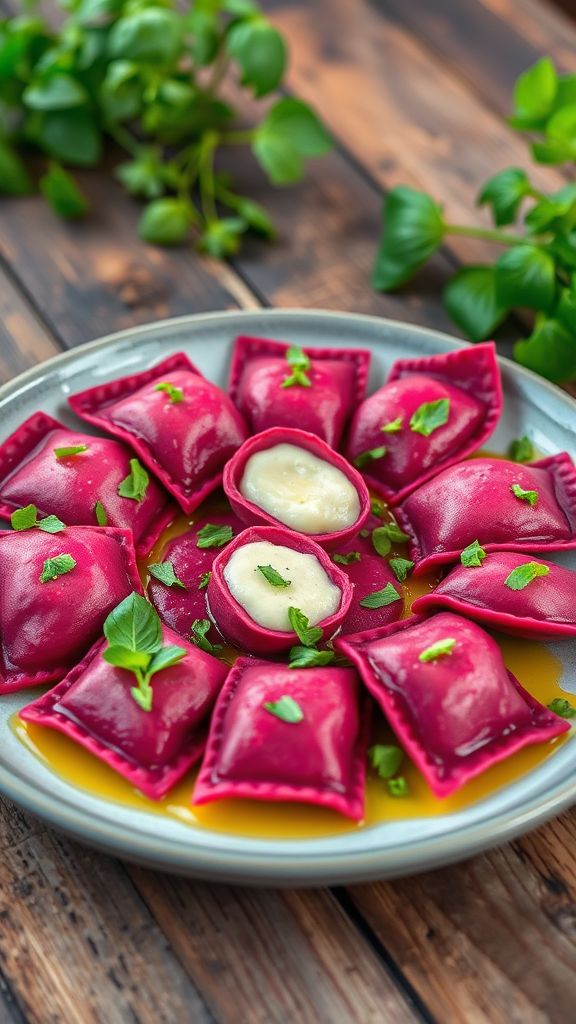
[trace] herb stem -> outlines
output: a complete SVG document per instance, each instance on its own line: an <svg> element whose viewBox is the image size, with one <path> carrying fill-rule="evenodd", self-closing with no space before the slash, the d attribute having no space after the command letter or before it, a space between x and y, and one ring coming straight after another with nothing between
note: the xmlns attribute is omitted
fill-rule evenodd
<svg viewBox="0 0 576 1024"><path fill-rule="evenodd" d="M140 147L138 142L124 126L117 123L108 122L106 125L106 130L113 140L133 157L138 157L140 151Z"/></svg>
<svg viewBox="0 0 576 1024"><path fill-rule="evenodd" d="M255 129L250 130L230 132L221 136L221 143L225 145L243 145L252 142L255 135Z"/></svg>
<svg viewBox="0 0 576 1024"><path fill-rule="evenodd" d="M211 99L214 97L227 74L230 64L230 57L222 47L215 58L212 76L206 87L206 96Z"/></svg>
<svg viewBox="0 0 576 1024"><path fill-rule="evenodd" d="M445 224L445 233L453 235L474 238L489 241L508 246L512 246L525 243L529 241L525 236L513 234L495 229L487 229L461 225Z"/></svg>
<svg viewBox="0 0 576 1024"><path fill-rule="evenodd" d="M215 201L214 156L215 150L219 140L219 135L215 132L207 132L203 138L200 146L199 163L199 178L202 208L206 221L210 223L218 220L218 216Z"/></svg>

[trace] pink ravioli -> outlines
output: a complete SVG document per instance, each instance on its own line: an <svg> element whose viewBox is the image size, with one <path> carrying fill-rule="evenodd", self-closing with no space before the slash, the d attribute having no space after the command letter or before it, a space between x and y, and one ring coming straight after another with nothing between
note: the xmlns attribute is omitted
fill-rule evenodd
<svg viewBox="0 0 576 1024"><path fill-rule="evenodd" d="M199 588L202 577L211 570L214 560L222 551L223 547L201 548L197 546L199 530L208 524L230 526L236 535L245 528L232 511L222 512L212 512L196 522L191 530L173 539L162 553L162 562L172 562L175 574L186 587L168 586L151 575L148 587L148 596L163 622L177 632L181 637L189 638L192 624L195 619L206 619L206 587ZM218 642L218 633L213 625L206 638L214 644Z"/></svg>
<svg viewBox="0 0 576 1024"><path fill-rule="evenodd" d="M569 723L538 703L505 667L500 651L494 640L477 625L453 613L444 612L424 621L416 617L376 630L337 640L336 645L358 668L367 687L380 706L407 753L425 778L436 796L445 797L461 787L468 780L527 745L551 740L569 729ZM429 657L432 646L441 643L446 651L447 640L452 649L433 658ZM428 660L420 660L425 651Z"/></svg>
<svg viewBox="0 0 576 1024"><path fill-rule="evenodd" d="M364 817L364 796L369 718L368 702L362 700L355 671L347 668L326 667L292 670L283 665L243 658L237 661L222 690L213 716L207 749L193 795L193 804L200 804L223 798L240 797L260 800L302 802L331 808L358 822ZM287 696L296 703L302 714L300 722L287 722L270 713L263 705L280 701Z"/></svg>
<svg viewBox="0 0 576 1024"><path fill-rule="evenodd" d="M279 527L253 527L245 530L230 542L214 561L206 593L209 614L216 623L220 632L227 641L243 650L259 655L277 655L300 643L295 632L274 630L258 624L232 595L228 587L224 573L227 563L235 551L243 545L263 541L292 548L297 551L315 556L330 579L341 591L341 602L336 612L315 624L324 632L323 640L328 640L336 633L347 613L351 602L353 589L347 577L322 548L309 538Z"/></svg>
<svg viewBox="0 0 576 1024"><path fill-rule="evenodd" d="M451 569L434 591L417 599L412 606L414 613L425 614L442 609L449 609L471 618L490 628L529 639L576 636L576 606L573 598L576 593L576 572L542 559L507 551L489 553L480 566L467 567L460 564ZM535 577L521 589L513 589L505 583L515 569L535 562L548 573Z"/></svg>
<svg viewBox="0 0 576 1024"><path fill-rule="evenodd" d="M23 532L0 532L0 693L60 680L96 639L109 612L132 591L142 593L131 534L114 528L70 527L55 535L34 529ZM63 554L69 554L77 563L69 572L46 582L40 581L45 561Z"/></svg>
<svg viewBox="0 0 576 1024"><path fill-rule="evenodd" d="M186 654L180 662L155 675L152 680L153 698L151 711L145 711L136 703L130 692L135 683L133 674L123 669L111 666L101 656L107 644L99 641L59 685L20 711L21 719L60 731L81 745L152 799L161 799L203 754L207 736L206 720L228 671L227 666L183 640L171 630L163 628L164 645L175 644L186 649Z"/></svg>
<svg viewBox="0 0 576 1024"><path fill-rule="evenodd" d="M361 559L345 564L337 563L339 568L346 574L353 585L353 594L349 609L342 624L340 635L360 632L382 626L395 621L403 615L404 601L402 597L402 588L385 558L376 553L369 539L358 538L349 542L331 555L347 555L351 553L358 553ZM360 601L369 595L382 590L388 585L393 586L400 599L379 608L367 608L361 606Z"/></svg>
<svg viewBox="0 0 576 1024"><path fill-rule="evenodd" d="M438 474L443 469L466 457L480 447L494 430L502 411L502 393L499 368L494 344L490 342L425 358L399 360L393 365L387 383L368 398L357 408L350 426L345 452L350 461L363 460L362 472L370 487L393 505L402 500L417 487ZM426 403L447 402L447 420L426 435L413 428L411 419ZM374 458L366 457L365 453L381 453Z"/></svg>
<svg viewBox="0 0 576 1024"><path fill-rule="evenodd" d="M476 540L488 551L505 550L533 552L576 548L576 470L569 454L559 453L528 465L521 465L501 459L478 458L450 467L409 496L395 512L402 529L411 537L411 559L417 563L414 574L419 575L433 567L458 560L463 549ZM512 487L530 493L532 498L516 496Z"/></svg>
<svg viewBox="0 0 576 1024"><path fill-rule="evenodd" d="M306 431L293 428L273 427L248 439L230 460L224 470L223 486L227 497L234 511L247 526L256 524L282 526L280 522L262 508L244 497L240 489L246 465L252 455L281 444L288 444L302 448L335 467L343 473L358 491L360 510L358 518L351 526L329 533L308 535L326 549L332 549L343 544L356 535L370 514L370 499L366 485L358 472L340 455L318 437Z"/></svg>
<svg viewBox="0 0 576 1024"><path fill-rule="evenodd" d="M163 483L187 514L192 511L221 483L223 466L248 435L245 423L228 396L222 390L202 376L184 354L178 353L171 356L149 370L106 383L72 396L69 400L72 409L83 419L109 432L129 445L143 462Z"/></svg>
<svg viewBox="0 0 576 1024"><path fill-rule="evenodd" d="M305 374L310 386L296 384L288 387L282 386L293 372L286 358L290 345L261 338L243 337L236 338L231 367L229 389L230 395L254 432L260 432L274 426L297 427L319 436L333 447L337 447L348 419L357 405L364 398L370 361L370 352L362 349L304 348L311 364Z"/></svg>
<svg viewBox="0 0 576 1024"><path fill-rule="evenodd" d="M117 488L129 476L132 453L125 445L107 438L96 437L67 428L43 412L38 412L28 419L0 447L0 515L8 519L14 510L32 504L36 505L40 516L55 514L67 525L97 525L95 506L99 501L105 510L108 526L132 530L138 555L146 555L175 514L175 509L164 489L151 477L142 501L120 496ZM87 451L65 457L56 457L54 449L72 447L86 444Z"/></svg>

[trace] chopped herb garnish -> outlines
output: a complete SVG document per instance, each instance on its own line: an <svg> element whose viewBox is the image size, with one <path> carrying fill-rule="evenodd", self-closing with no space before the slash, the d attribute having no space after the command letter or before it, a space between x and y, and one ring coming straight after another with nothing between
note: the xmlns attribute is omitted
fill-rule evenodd
<svg viewBox="0 0 576 1024"><path fill-rule="evenodd" d="M372 514L380 518L384 517L386 510L386 506L384 502L380 499L376 497L372 497L370 500L370 506Z"/></svg>
<svg viewBox="0 0 576 1024"><path fill-rule="evenodd" d="M519 484L515 483L511 485L511 492L519 499L528 502L533 508L537 504L539 496L538 491L534 490L524 490Z"/></svg>
<svg viewBox="0 0 576 1024"><path fill-rule="evenodd" d="M402 749L395 745L387 745L377 744L368 749L368 756L370 763L377 773L380 778L387 780L396 775L400 768L404 759L404 753Z"/></svg>
<svg viewBox="0 0 576 1024"><path fill-rule="evenodd" d="M506 586L515 591L521 590L528 586L536 578L545 576L549 574L550 568L540 563L531 561L520 565L513 569L504 582Z"/></svg>
<svg viewBox="0 0 576 1024"><path fill-rule="evenodd" d="M433 661L443 656L451 655L454 649L456 642L455 638L445 638L436 642L424 650L419 655L419 661L424 663Z"/></svg>
<svg viewBox="0 0 576 1024"><path fill-rule="evenodd" d="M289 623L301 642L305 647L313 647L321 640L323 633L322 629L318 627L310 627L308 618L300 609L293 607L289 607L288 612Z"/></svg>
<svg viewBox="0 0 576 1024"><path fill-rule="evenodd" d="M344 554L336 553L332 555L332 559L336 564L348 565L357 562L361 560L361 553L358 551L354 551Z"/></svg>
<svg viewBox="0 0 576 1024"><path fill-rule="evenodd" d="M402 600L401 596L390 582L384 588L367 595L359 602L360 606L369 609L378 609L389 605L398 600Z"/></svg>
<svg viewBox="0 0 576 1024"><path fill-rule="evenodd" d="M22 509L17 510L11 514L11 523L13 530L20 532L35 527L47 533L55 534L65 529L65 525L56 515L51 515L39 520L36 506L32 504Z"/></svg>
<svg viewBox="0 0 576 1024"><path fill-rule="evenodd" d="M361 538L366 539L370 534L370 530L366 528L364 528L360 530L359 535Z"/></svg>
<svg viewBox="0 0 576 1024"><path fill-rule="evenodd" d="M508 455L510 459L516 462L521 463L529 462L534 459L535 455L534 445L528 436L525 435L520 438L512 441L508 449Z"/></svg>
<svg viewBox="0 0 576 1024"><path fill-rule="evenodd" d="M155 385L155 390L166 393L169 399L172 404L178 404L182 402L184 397L183 389L166 382L161 382Z"/></svg>
<svg viewBox="0 0 576 1024"><path fill-rule="evenodd" d="M197 532L197 547L203 549L217 547L221 547L228 543L233 537L233 531L231 526L220 524L212 524L208 523Z"/></svg>
<svg viewBox="0 0 576 1024"><path fill-rule="evenodd" d="M187 589L186 585L178 578L175 572L173 562L167 561L162 563L156 563L148 565L147 569L150 574L168 587L174 586L183 589Z"/></svg>
<svg viewBox="0 0 576 1024"><path fill-rule="evenodd" d="M211 571L207 571L201 575L198 585L199 590L205 589L207 587L211 577Z"/></svg>
<svg viewBox="0 0 576 1024"><path fill-rule="evenodd" d="M109 645L102 653L104 660L115 666L132 672L137 679L137 686L131 688L131 696L143 711L149 712L152 708L153 692L150 684L152 676L165 669L178 663L186 654L186 649L173 645L163 646L162 626L156 610L140 595L133 593L123 600L109 615L104 624L103 631Z"/></svg>
<svg viewBox="0 0 576 1024"><path fill-rule="evenodd" d="M387 783L389 794L394 797L406 797L409 793L409 788L405 778L402 776L398 776L400 777L389 779Z"/></svg>
<svg viewBox="0 0 576 1024"><path fill-rule="evenodd" d="M481 546L478 540L475 540L461 552L460 559L463 566L468 567L480 567L487 555L487 553Z"/></svg>
<svg viewBox="0 0 576 1024"><path fill-rule="evenodd" d="M289 656L289 669L320 667L331 663L335 657L335 652L332 650L318 650L315 648L297 645L291 648Z"/></svg>
<svg viewBox="0 0 576 1024"><path fill-rule="evenodd" d="M214 644L208 639L207 635L211 627L211 622L207 619L195 619L191 628L191 641L202 650L210 654L216 655L223 649L221 644Z"/></svg>
<svg viewBox="0 0 576 1024"><path fill-rule="evenodd" d="M310 369L310 359L300 346L291 346L286 353L286 360L292 372L283 379L281 387L286 388L294 386L311 387L311 381L307 374Z"/></svg>
<svg viewBox="0 0 576 1024"><path fill-rule="evenodd" d="M390 567L399 582L404 582L416 563L410 560L398 557L390 559L389 562Z"/></svg>
<svg viewBox="0 0 576 1024"><path fill-rule="evenodd" d="M409 541L409 536L403 531L401 529L395 521L390 521L385 527L391 540L395 543L405 543Z"/></svg>
<svg viewBox="0 0 576 1024"><path fill-rule="evenodd" d="M76 566L78 562L69 554L63 553L56 556L49 558L44 561L42 572L39 578L42 583L52 581L72 571Z"/></svg>
<svg viewBox="0 0 576 1024"><path fill-rule="evenodd" d="M118 494L123 497L140 502L144 500L150 480L149 476L145 468L141 464L137 458L132 458L129 463L130 467L130 474L118 485Z"/></svg>
<svg viewBox="0 0 576 1024"><path fill-rule="evenodd" d="M388 555L391 549L393 543L406 543L409 539L408 535L403 532L395 521L386 524L380 527L376 527L372 532L372 543L374 548L378 554L384 557Z"/></svg>
<svg viewBox="0 0 576 1024"><path fill-rule="evenodd" d="M383 458L387 452L387 446L380 446L361 453L353 459L353 463L356 468L361 469L372 462Z"/></svg>
<svg viewBox="0 0 576 1024"><path fill-rule="evenodd" d="M79 444L79 445L63 447L58 447L53 449L55 455L57 459L60 459L73 456L85 452L89 449L89 445L85 444Z"/></svg>
<svg viewBox="0 0 576 1024"><path fill-rule="evenodd" d="M303 712L299 704L290 695L283 695L276 701L271 701L263 703L263 708L270 714L285 722L292 724L297 724L303 720L304 716Z"/></svg>
<svg viewBox="0 0 576 1024"><path fill-rule="evenodd" d="M265 566L258 565L257 569L262 575L272 586L280 588L286 588L291 586L291 581L285 579L270 565L263 565Z"/></svg>
<svg viewBox="0 0 576 1024"><path fill-rule="evenodd" d="M385 433L396 433L402 431L403 421L401 415L395 419L387 423L380 427L380 430Z"/></svg>
<svg viewBox="0 0 576 1024"><path fill-rule="evenodd" d="M449 418L450 406L450 400L446 397L429 402L423 403L413 414L410 420L410 427L412 431L427 437L440 427L446 424Z"/></svg>
<svg viewBox="0 0 576 1024"><path fill-rule="evenodd" d="M566 698L556 698L546 706L550 710L562 718L569 719L576 717L576 709Z"/></svg>
<svg viewBox="0 0 576 1024"><path fill-rule="evenodd" d="M108 522L108 516L103 504L100 500L97 500L94 507L94 511L97 522L99 526L103 527L107 526Z"/></svg>

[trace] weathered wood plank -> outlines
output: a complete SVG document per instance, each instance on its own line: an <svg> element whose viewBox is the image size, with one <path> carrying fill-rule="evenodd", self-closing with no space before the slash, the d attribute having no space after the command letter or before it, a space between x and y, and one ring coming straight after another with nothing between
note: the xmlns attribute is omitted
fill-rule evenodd
<svg viewBox="0 0 576 1024"><path fill-rule="evenodd" d="M150 1024L174 1024L190 1020L203 1024L210 1024L213 1020L195 986L168 947L165 938L119 863L58 838L56 834L19 813L7 800L0 801L0 964L28 1024L126 1024L127 1020Z"/></svg>
<svg viewBox="0 0 576 1024"><path fill-rule="evenodd" d="M0 267L0 382L6 381L26 369L58 353L59 346L24 297L20 289Z"/></svg>
<svg viewBox="0 0 576 1024"><path fill-rule="evenodd" d="M287 1020L305 1024L332 1024L339 1021L355 1024L405 1024L422 1018L411 1007L366 941L358 933L335 901L321 891L254 891L194 884L178 879L133 868L132 877L177 954L218 1019L233 1024L286 1024Z"/></svg>
<svg viewBox="0 0 576 1024"><path fill-rule="evenodd" d="M424 995L433 1014L440 1020L464 1024L549 1024L571 1019L576 995L576 889L572 851L576 828L574 812L514 844L459 865L411 879L349 890L353 900L417 991Z"/></svg>

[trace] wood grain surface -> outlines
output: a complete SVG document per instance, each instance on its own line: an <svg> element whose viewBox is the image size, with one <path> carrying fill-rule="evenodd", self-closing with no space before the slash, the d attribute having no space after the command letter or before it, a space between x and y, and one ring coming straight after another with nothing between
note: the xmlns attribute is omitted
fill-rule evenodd
<svg viewBox="0 0 576 1024"><path fill-rule="evenodd" d="M0 1022L8 1024L123 1024L129 1022L214 1024L367 1024L544 1024L574 1021L576 990L576 815L572 813L501 849L450 868L401 881L334 890L272 892L203 885L137 868L81 848L0 800ZM381 192L402 181L432 191L455 219L486 221L473 204L482 179L507 164L529 166L525 145L505 124L514 77L545 52L566 69L576 69L575 25L541 0L270 0L264 5L291 42L290 91L316 104L339 143L331 156L315 165L299 188L275 190L266 185L249 159L234 166L246 189L269 207L281 234L273 246L252 239L232 264L217 264L188 249L161 251L138 242L135 231L140 207L102 174L85 172L80 178L95 211L82 225L63 226L37 197L0 204L0 379L5 380L57 352L113 330L160 317L207 310L266 305L337 308L380 314L451 330L438 296L444 280L461 259L483 253L475 243L449 243L417 281L393 296L375 295L368 282L378 232ZM558 168L538 171L540 184L554 188L564 181Z"/></svg>

